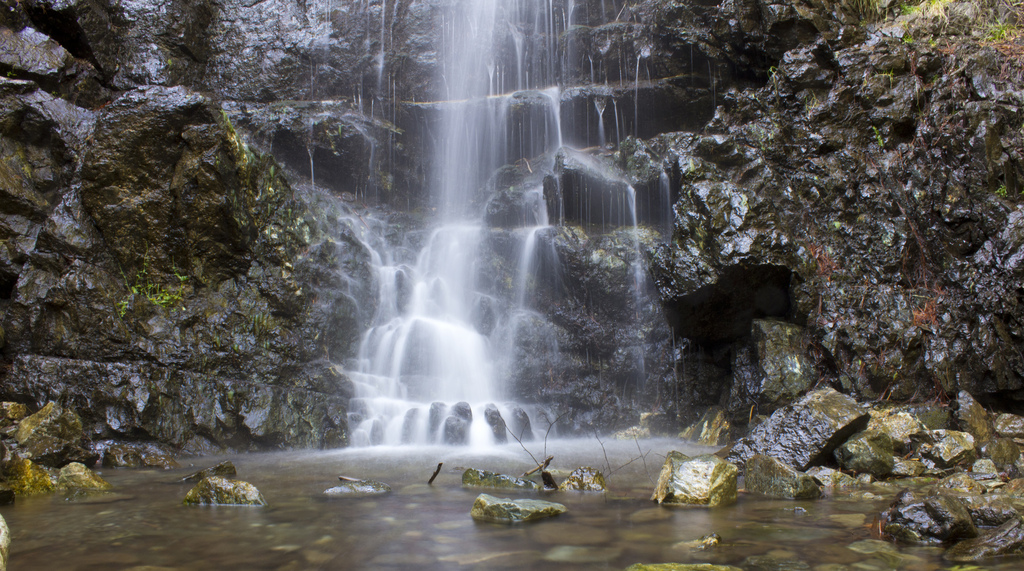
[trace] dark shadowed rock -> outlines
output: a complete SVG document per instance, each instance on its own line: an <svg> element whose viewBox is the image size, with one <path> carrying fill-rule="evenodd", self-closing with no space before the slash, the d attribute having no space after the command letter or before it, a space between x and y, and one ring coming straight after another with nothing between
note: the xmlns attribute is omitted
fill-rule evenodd
<svg viewBox="0 0 1024 571"><path fill-rule="evenodd" d="M727 456L729 461L741 464L756 454L771 456L798 470L803 470L825 461L834 449L867 424L869 417L867 409L852 399L832 389L822 389L811 393L790 405L775 412L765 421L757 425L748 436L737 442Z"/></svg>
<svg viewBox="0 0 1024 571"><path fill-rule="evenodd" d="M760 455L756 455L747 460L744 477L745 489L771 497L791 499L815 499L821 496L821 488L810 475L795 470L789 466L771 457Z"/></svg>
<svg viewBox="0 0 1024 571"><path fill-rule="evenodd" d="M103 452L102 466L114 468L120 467L129 468L152 468L171 469L179 467L170 450L165 447L150 443L113 443L106 446Z"/></svg>

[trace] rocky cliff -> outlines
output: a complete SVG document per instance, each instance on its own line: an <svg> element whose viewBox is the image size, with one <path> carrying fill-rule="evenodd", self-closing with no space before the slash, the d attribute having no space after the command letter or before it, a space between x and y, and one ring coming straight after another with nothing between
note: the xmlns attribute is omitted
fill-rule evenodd
<svg viewBox="0 0 1024 571"><path fill-rule="evenodd" d="M1021 262L1024 243L1024 101L1020 10L1003 1L896 3L743 0L719 1L576 1L559 37L560 117L570 143L618 171L610 177L570 151L560 153L542 187L550 204L579 204L635 189L640 236L597 228L580 210L564 209L548 240L564 266L559 280L537 287L546 320L524 328L512 344L512 396L552 400L577 413L571 429L609 428L632 423L638 410L660 410L671 428L688 421L703 407L722 404L740 424L824 383L865 399L942 400L964 388L984 401L1013 409L1024 397ZM429 206L427 180L442 61L435 31L455 7L441 1L335 2L328 8L299 0L238 1L4 0L0 15L0 395L38 407L53 399L81 413L89 439L156 440L186 451L344 445L349 385L343 370L375 310L371 254L348 223L372 204L379 218L415 228ZM515 261L514 233L525 204L520 184L534 173L528 161L495 174L487 205L490 291L508 290ZM643 297L630 266L638 243L650 270Z"/></svg>

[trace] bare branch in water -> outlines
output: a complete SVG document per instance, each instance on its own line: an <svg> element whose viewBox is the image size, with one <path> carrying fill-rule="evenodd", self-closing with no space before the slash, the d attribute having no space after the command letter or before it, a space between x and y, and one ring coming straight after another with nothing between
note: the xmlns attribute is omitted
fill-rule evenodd
<svg viewBox="0 0 1024 571"><path fill-rule="evenodd" d="M523 478L527 477L539 471L545 471L550 463L553 459L553 456L548 456L542 463L538 463L538 466L530 470L522 475ZM543 478L543 472L542 475Z"/></svg>
<svg viewBox="0 0 1024 571"><path fill-rule="evenodd" d="M433 481L435 480L441 470L442 466L443 466L443 462L439 462L435 470L432 475L428 481L428 485L432 485Z"/></svg>

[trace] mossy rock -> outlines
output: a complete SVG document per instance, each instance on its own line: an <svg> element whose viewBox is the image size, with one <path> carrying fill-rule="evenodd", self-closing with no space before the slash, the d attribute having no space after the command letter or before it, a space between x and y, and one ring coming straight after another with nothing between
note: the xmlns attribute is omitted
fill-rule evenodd
<svg viewBox="0 0 1024 571"><path fill-rule="evenodd" d="M462 485L472 487L482 487L498 489L537 490L541 488L536 482L508 475L501 474L470 468L465 471L462 478Z"/></svg>
<svg viewBox="0 0 1024 571"><path fill-rule="evenodd" d="M109 483L84 465L80 463L74 462L62 468L58 477L56 487L61 490L73 491L80 490L107 490L113 487Z"/></svg>
<svg viewBox="0 0 1024 571"><path fill-rule="evenodd" d="M392 491L391 487L385 483L369 480L342 480L340 485L325 490L324 495L331 497L362 497L388 494Z"/></svg>
<svg viewBox="0 0 1024 571"><path fill-rule="evenodd" d="M502 523L515 523L540 519L556 516L566 512L567 508L561 504L539 500L498 498L487 494L480 494L476 499L471 510L471 515L475 520Z"/></svg>
<svg viewBox="0 0 1024 571"><path fill-rule="evenodd" d="M261 493L253 485L243 481L231 480L217 476L205 478L189 491L183 502L186 505L230 505L263 506L267 504Z"/></svg>
<svg viewBox="0 0 1024 571"><path fill-rule="evenodd" d="M590 467L579 467L572 472L559 486L559 491L605 492L607 489L604 477L601 472Z"/></svg>
<svg viewBox="0 0 1024 571"><path fill-rule="evenodd" d="M705 505L709 507L726 506L734 504L737 500L737 484L738 468L716 456L707 454L692 458L673 450L668 455L661 471L652 499L660 504Z"/></svg>
<svg viewBox="0 0 1024 571"><path fill-rule="evenodd" d="M4 475L6 483L17 495L28 495L54 492L54 484L48 471L42 467L27 459L14 458L7 463Z"/></svg>
<svg viewBox="0 0 1024 571"><path fill-rule="evenodd" d="M644 564L638 563L627 567L625 571L742 571L740 568L727 565L703 564L662 563L660 564Z"/></svg>

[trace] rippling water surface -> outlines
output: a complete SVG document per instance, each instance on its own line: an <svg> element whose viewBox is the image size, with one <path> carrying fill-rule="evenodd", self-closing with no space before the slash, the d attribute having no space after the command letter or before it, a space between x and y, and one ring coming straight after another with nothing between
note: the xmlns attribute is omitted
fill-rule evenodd
<svg viewBox="0 0 1024 571"><path fill-rule="evenodd" d="M721 509L659 507L648 499L665 453L673 448L691 454L708 451L667 440L618 441L551 441L546 448L558 477L583 464L609 472L609 494L487 492L504 497L539 497L567 505L569 512L557 518L516 526L473 522L468 513L474 499L482 490L461 487L461 468L472 467L520 475L535 463L518 443L485 451L441 447L352 449L326 452L295 452L194 459L173 471L102 470L102 475L115 486L115 492L72 501L58 495L23 498L1 510L13 533L10 569L63 569L300 570L311 569L621 569L635 562L728 563L747 569L817 569L821 571L952 568L935 548L899 549L871 539L872 515L887 506L899 487L879 485L819 501L777 501L741 493L738 505ZM178 481L182 476L226 459L236 463L238 478L258 486L270 505L266 507L190 507L180 504L190 485ZM376 498L326 499L322 491L336 484L338 475L384 480L395 492ZM713 550L695 551L685 544L713 531L721 536L721 544ZM1020 569L1024 562L1016 559L996 560L982 567L989 569ZM425 484L439 461L445 466L432 486ZM543 444L529 446L535 457L544 457Z"/></svg>

